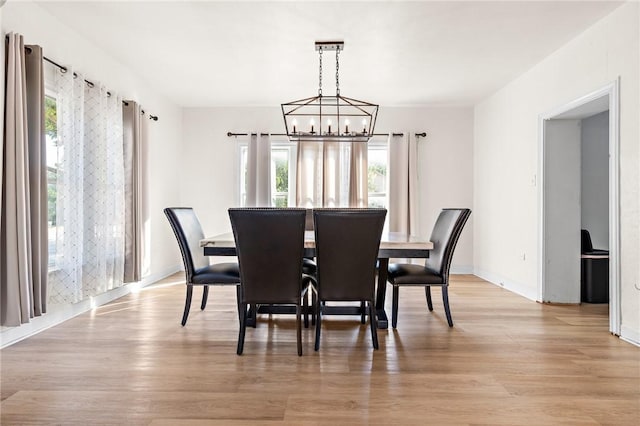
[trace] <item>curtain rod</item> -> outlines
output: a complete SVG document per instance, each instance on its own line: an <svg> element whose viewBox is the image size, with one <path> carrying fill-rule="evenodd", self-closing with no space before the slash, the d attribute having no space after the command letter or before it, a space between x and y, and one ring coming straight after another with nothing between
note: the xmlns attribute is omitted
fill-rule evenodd
<svg viewBox="0 0 640 426"><path fill-rule="evenodd" d="M288 136L287 134L277 133L239 133L227 132L227 137L247 136L251 135L270 136ZM376 133L370 136L402 136L404 133ZM415 137L426 137L427 135L425 131L420 133L415 133Z"/></svg>
<svg viewBox="0 0 640 426"><path fill-rule="evenodd" d="M59 64L58 63L43 55L43 59L58 68L64 73L68 72L68 68ZM95 87L94 83L84 78L84 82L91 88ZM149 119L154 121L158 121L158 116L153 115L149 113ZM25 45L25 49L28 53L32 53L32 47ZM111 97L111 92L107 91L107 96ZM125 105L129 105L124 99L122 102ZM77 75L74 71L73 76L75 78L77 78ZM142 114L145 114L145 110L141 110ZM10 38L7 34L6 39Z"/></svg>

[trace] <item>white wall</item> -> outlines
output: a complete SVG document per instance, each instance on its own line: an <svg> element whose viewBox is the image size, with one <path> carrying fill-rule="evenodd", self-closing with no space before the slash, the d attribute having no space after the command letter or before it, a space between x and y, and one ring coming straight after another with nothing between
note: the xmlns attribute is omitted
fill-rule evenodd
<svg viewBox="0 0 640 426"><path fill-rule="evenodd" d="M69 66L81 73L89 80L103 82L109 89L121 94L123 98L138 101L147 112L159 116L159 121L149 123L149 141L150 187L151 271L151 276L159 276L170 270L174 270L180 263L180 259L174 250L175 243L173 235L162 212L163 207L177 202L179 187L178 179L181 156L182 122L181 109L160 96L147 86L144 76L137 76L117 61L33 3L9 2L2 9L2 34L12 31L24 35L26 44L37 44L43 47L44 55L62 65Z"/></svg>
<svg viewBox="0 0 640 426"><path fill-rule="evenodd" d="M185 109L183 118L184 132L184 176L180 191L182 204L195 207L206 233L211 235L230 231L227 208L237 205L238 153L236 139L227 137L227 131L242 133L249 131L281 133L285 130L280 107L247 107L243 108L203 108ZM472 207L473 197L473 110L469 108L388 108L380 107L376 129L376 133L399 132L428 132L427 139L420 139L418 148L420 191L419 209L421 234L428 237L440 209L444 207ZM459 242L453 261L452 272L468 273L472 271L473 251L473 214Z"/></svg>
<svg viewBox="0 0 640 426"><path fill-rule="evenodd" d="M582 229L588 229L594 248L603 249L609 249L609 168L608 164L609 156L609 110L582 120L581 129L581 161L582 165L581 176L581 215Z"/></svg>
<svg viewBox="0 0 640 426"><path fill-rule="evenodd" d="M475 211L474 264L477 274L532 299L537 298L538 232L538 190L535 185L538 165L538 116L602 87L620 77L620 120L621 296L622 336L640 343L640 293L637 289L640 257L639 149L640 145L639 122L639 51L640 11L638 2L630 2L623 5L527 72L476 106L474 117L474 204ZM520 260L524 252L527 260Z"/></svg>

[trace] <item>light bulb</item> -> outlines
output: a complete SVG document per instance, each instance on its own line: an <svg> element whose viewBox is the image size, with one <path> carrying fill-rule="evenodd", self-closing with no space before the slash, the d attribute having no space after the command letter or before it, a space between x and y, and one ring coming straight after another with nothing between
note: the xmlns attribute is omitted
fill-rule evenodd
<svg viewBox="0 0 640 426"><path fill-rule="evenodd" d="M349 125L350 123L349 119L345 119L345 133L348 134L349 132Z"/></svg>
<svg viewBox="0 0 640 426"><path fill-rule="evenodd" d="M297 131L296 126L297 128L297 121L298 120L294 119L292 120L293 132L294 133L298 132Z"/></svg>

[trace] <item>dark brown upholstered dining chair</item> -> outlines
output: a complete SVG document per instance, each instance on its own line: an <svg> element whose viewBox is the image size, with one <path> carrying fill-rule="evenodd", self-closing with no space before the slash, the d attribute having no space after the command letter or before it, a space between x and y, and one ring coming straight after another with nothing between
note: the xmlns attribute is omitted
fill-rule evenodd
<svg viewBox="0 0 640 426"><path fill-rule="evenodd" d="M319 350L322 312L325 302L339 301L368 302L368 310L373 348L378 349L375 297L375 284L376 266L381 236L387 209L354 209L315 209L314 214L316 249L318 303L316 303L316 327L315 350Z"/></svg>
<svg viewBox="0 0 640 426"><path fill-rule="evenodd" d="M237 354L241 355L243 350L249 305L267 304L272 305L295 305L296 309L297 341L298 355L302 355L301 323L302 305L302 298L306 296L307 286L303 286L303 268L305 217L305 209L285 208L230 208L229 214L234 235L240 268L241 284L238 288L238 308L240 315L240 326L237 350Z"/></svg>
<svg viewBox="0 0 640 426"><path fill-rule="evenodd" d="M190 309L194 284L203 286L203 296L200 309L205 310L208 296L209 285L238 285L240 281L238 264L234 262L211 264L208 258L204 255L204 251L199 242L205 237L200 223L193 209L188 207L164 208L164 212L167 217L177 239L185 269L187 291L185 306L181 326L186 324Z"/></svg>
<svg viewBox="0 0 640 426"><path fill-rule="evenodd" d="M388 266L388 281L393 285L392 312L392 327L396 328L397 324L399 291L399 287L403 285L412 286L424 286L427 301L428 309L433 312L430 286L441 286L446 317L450 328L453 324L450 310L448 296L449 274L452 257L460 234L471 213L471 209L443 209L435 223L430 239L433 243L434 247L425 262L425 266L412 264L393 263Z"/></svg>

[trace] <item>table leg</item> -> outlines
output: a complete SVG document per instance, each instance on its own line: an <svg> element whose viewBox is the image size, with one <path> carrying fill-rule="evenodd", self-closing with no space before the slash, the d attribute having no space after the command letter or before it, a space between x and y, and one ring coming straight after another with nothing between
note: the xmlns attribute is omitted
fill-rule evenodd
<svg viewBox="0 0 640 426"><path fill-rule="evenodd" d="M379 268L378 269L378 281L376 299L376 306L378 329L388 329L388 319L384 308L385 306L386 289L387 279L387 270L389 262L389 258L379 258L378 261Z"/></svg>

